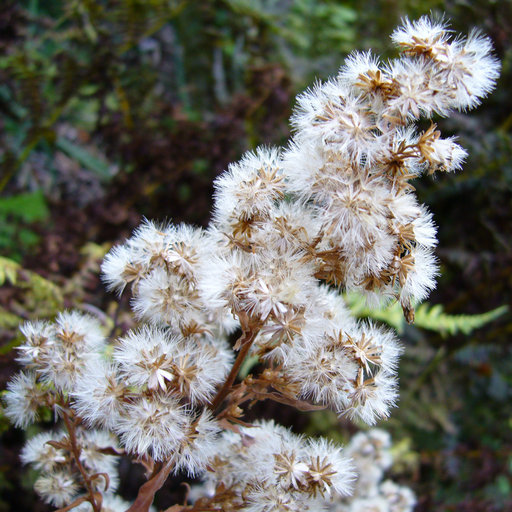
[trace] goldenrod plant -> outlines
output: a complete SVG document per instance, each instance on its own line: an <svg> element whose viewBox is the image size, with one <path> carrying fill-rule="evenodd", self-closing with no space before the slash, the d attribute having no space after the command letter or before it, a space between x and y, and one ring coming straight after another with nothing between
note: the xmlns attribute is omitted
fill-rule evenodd
<svg viewBox="0 0 512 512"><path fill-rule="evenodd" d="M424 300L434 287L438 269L435 258L436 228L428 209L417 201L411 181L423 173L459 171L467 152L452 138L443 138L434 123L420 131L417 121L473 108L492 90L500 69L488 39L473 30L468 37L453 37L445 22L424 17L414 22L407 20L391 35L401 54L387 63L370 53L352 53L337 76L299 95L292 119L294 134L286 149L262 147L243 156L215 181L214 214L207 229L145 221L125 243L113 248L102 263L103 280L112 291L131 294L132 308L141 325L111 342L94 317L73 311L62 312L54 322L30 322L21 327L26 340L19 348L18 360L25 368L8 384L6 415L22 429L37 421L40 406L52 408L63 429L28 440L22 459L41 472L34 487L44 500L64 510L146 512L170 473L202 478L184 503L170 507L173 512L214 510L247 512L345 510L411 511L416 501L411 490L382 480L390 438L375 430L355 437L345 449L323 438L304 438L271 421L244 422L244 407L264 399L306 410L329 408L339 415L370 425L389 416L398 396L397 369L401 346L394 333L371 322L357 320L348 310L340 291L364 293L371 308L390 301L398 301L408 322L414 322L414 304ZM148 478L131 505L114 496L118 482L116 462L121 453L146 466ZM254 373L235 383L244 359L256 355L262 362ZM227 340L235 331L242 332L232 348Z"/></svg>

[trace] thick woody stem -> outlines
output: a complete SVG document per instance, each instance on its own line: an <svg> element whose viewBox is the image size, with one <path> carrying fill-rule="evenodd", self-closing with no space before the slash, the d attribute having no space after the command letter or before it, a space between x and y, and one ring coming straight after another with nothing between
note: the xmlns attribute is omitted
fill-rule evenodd
<svg viewBox="0 0 512 512"><path fill-rule="evenodd" d="M213 411L217 410L229 392L239 372L240 368L248 353L259 331L259 326L254 326L248 325L243 327L243 332L241 336L237 341L235 347L239 346L240 350L231 370L223 385L218 392L211 404L209 408Z"/></svg>
<svg viewBox="0 0 512 512"><path fill-rule="evenodd" d="M88 500L90 502L94 512L101 512L101 504L98 504L96 500L94 491L91 480L80 460L80 452L81 450L77 442L75 425L71 420L66 410L63 410L63 418L67 431L68 431L70 444L73 457L89 494Z"/></svg>

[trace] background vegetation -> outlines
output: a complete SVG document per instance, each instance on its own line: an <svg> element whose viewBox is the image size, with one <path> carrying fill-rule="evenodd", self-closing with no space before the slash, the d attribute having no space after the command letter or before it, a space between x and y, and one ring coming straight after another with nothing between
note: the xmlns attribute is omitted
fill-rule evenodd
<svg viewBox="0 0 512 512"><path fill-rule="evenodd" d="M388 35L404 14L412 18L429 12L446 13L456 31L466 32L475 25L491 36L504 68L497 89L477 111L439 121L445 134L457 133L470 156L462 173L418 180L419 198L430 206L440 227L438 252L443 274L430 302L444 307L426 307L416 327L404 326L391 311L380 312L378 319L399 328L406 350L401 362L401 397L399 407L383 426L391 431L396 443L395 478L414 488L419 500L417 511L496 511L512 509L511 313L499 308L512 302L512 98L504 84L512 84L511 1L360 0L356 1L299 0L4 0L0 6L0 369L0 389L17 369L12 348L18 341L17 324L24 319L51 317L63 307L77 307L99 314L115 333L131 326L127 305L106 293L98 278L99 262L111 244L124 239L144 216L205 225L208 221L213 178L246 150L262 144L284 144L289 134L288 120L295 95L314 81L334 74L350 50L370 48L387 57L394 53ZM17 460L24 433L11 428L0 415L0 510L49 510L31 494L32 475ZM346 439L357 429L324 412L305 415L280 407L275 410L268 406L254 413L273 417L297 430ZM126 463L121 468L125 484L121 491L128 500L141 480L139 469ZM170 506L182 490L171 482L159 495L159 507ZM354 311L362 317L368 314L355 298L350 298Z"/></svg>

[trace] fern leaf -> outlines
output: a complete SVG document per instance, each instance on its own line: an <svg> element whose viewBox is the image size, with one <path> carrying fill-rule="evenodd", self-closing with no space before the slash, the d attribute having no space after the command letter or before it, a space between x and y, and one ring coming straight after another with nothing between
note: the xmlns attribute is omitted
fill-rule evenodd
<svg viewBox="0 0 512 512"><path fill-rule="evenodd" d="M481 314L467 315L453 315L445 313L442 305L432 305L425 303L416 308L414 324L418 327L437 332L443 336L454 335L458 333L467 334L491 322L504 314L509 309L505 305ZM392 327L399 333L403 333L405 322L400 304L396 302L391 305L377 309L368 308L364 297L356 293L345 294L345 300L353 315L359 318L369 318L386 323Z"/></svg>
<svg viewBox="0 0 512 512"><path fill-rule="evenodd" d="M402 333L405 322L402 309L398 302L389 306L380 308L370 309L367 305L365 297L357 293L353 292L354 293L349 293L344 296L346 302L351 312L355 317L362 318L369 318L380 321L389 325L395 329L398 333Z"/></svg>
<svg viewBox="0 0 512 512"><path fill-rule="evenodd" d="M504 305L493 310L481 314L467 315L451 315L444 312L441 305L430 306L429 304L423 304L416 309L416 325L425 329L432 330L438 332L442 335L454 335L458 333L469 334L476 329L480 328L496 319L508 311L508 307Z"/></svg>

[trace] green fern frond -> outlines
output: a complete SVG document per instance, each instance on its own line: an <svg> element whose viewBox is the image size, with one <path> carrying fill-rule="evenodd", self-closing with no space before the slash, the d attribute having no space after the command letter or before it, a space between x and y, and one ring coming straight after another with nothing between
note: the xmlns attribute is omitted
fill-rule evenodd
<svg viewBox="0 0 512 512"><path fill-rule="evenodd" d="M347 305L354 316L360 318L369 318L380 321L389 325L395 329L399 333L403 332L403 329L405 322L402 309L398 302L387 307L371 309L367 305L365 297L354 292L343 295Z"/></svg>
<svg viewBox="0 0 512 512"><path fill-rule="evenodd" d="M436 305L432 306L426 303L419 306L416 310L416 317L415 324L420 327L438 332L443 335L454 335L458 333L469 334L473 331L491 322L501 316L508 311L508 307L504 305L485 313L469 315L451 315L444 312L442 305Z"/></svg>
<svg viewBox="0 0 512 512"><path fill-rule="evenodd" d="M445 313L442 305L432 305L425 303L416 308L414 325L421 328L437 332L443 336L454 335L458 333L469 334L473 331L484 326L504 314L509 309L505 305L481 314L469 315L453 315ZM378 309L368 309L364 296L354 293L345 294L345 300L353 315L360 318L369 318L386 323L395 329L398 333L402 333L406 324L400 304L396 302L389 306Z"/></svg>

